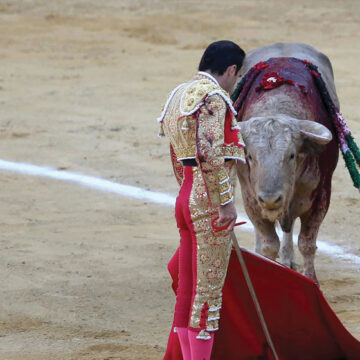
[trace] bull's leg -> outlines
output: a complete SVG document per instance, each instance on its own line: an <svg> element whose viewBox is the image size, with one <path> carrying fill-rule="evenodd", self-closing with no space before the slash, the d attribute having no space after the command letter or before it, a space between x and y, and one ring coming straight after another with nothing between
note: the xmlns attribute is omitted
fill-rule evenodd
<svg viewBox="0 0 360 360"><path fill-rule="evenodd" d="M250 196L246 197L244 195L244 188L243 191L243 196L246 212L253 224L255 228L255 252L262 254L272 259L276 259L278 256L280 246L280 242L277 234L275 230L275 224L265 219L263 219L259 216L260 210L257 209L257 203L252 201L252 199Z"/></svg>
<svg viewBox="0 0 360 360"><path fill-rule="evenodd" d="M280 248L280 262L284 265L293 269L296 270L296 266L294 254L293 241L293 225L295 224L292 224L290 232L285 232L283 233L283 237Z"/></svg>
<svg viewBox="0 0 360 360"><path fill-rule="evenodd" d="M315 253L317 248L316 241L320 226L326 214L329 204L329 190L323 189L319 195L315 199L312 207L308 212L301 216L301 230L299 235L298 244L299 249L304 259L304 267L303 274L308 277L316 281L317 281L314 264Z"/></svg>
<svg viewBox="0 0 360 360"><path fill-rule="evenodd" d="M256 229L255 230L255 252L259 254L261 254L261 239L260 235Z"/></svg>
<svg viewBox="0 0 360 360"><path fill-rule="evenodd" d="M276 233L274 224L267 220L261 218L261 211L250 185L249 178L249 170L247 164L238 161L237 166L237 172L239 180L241 184L242 195L245 208L247 214L254 225L255 229L255 251L264 255L274 260L278 255L280 244L279 239Z"/></svg>
<svg viewBox="0 0 360 360"><path fill-rule="evenodd" d="M278 256L280 246L280 242L275 229L274 223L272 223L267 220L262 219L258 221L250 217L255 227L256 240L255 245L255 251L264 255L265 256L275 260Z"/></svg>
<svg viewBox="0 0 360 360"><path fill-rule="evenodd" d="M305 221L305 224L302 223L301 230L298 241L298 246L304 260L304 267L303 274L308 277L316 281L317 281L314 264L314 260L317 247L316 244L316 239L320 224L315 223L311 224L310 221Z"/></svg>

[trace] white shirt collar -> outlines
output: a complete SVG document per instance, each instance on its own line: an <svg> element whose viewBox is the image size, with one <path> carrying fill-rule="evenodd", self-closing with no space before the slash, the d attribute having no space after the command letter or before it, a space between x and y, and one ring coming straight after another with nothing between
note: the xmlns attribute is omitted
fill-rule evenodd
<svg viewBox="0 0 360 360"><path fill-rule="evenodd" d="M217 85L220 86L218 82L215 77L214 77L210 74L206 72L200 71L198 71L198 74L208 77L211 80Z"/></svg>

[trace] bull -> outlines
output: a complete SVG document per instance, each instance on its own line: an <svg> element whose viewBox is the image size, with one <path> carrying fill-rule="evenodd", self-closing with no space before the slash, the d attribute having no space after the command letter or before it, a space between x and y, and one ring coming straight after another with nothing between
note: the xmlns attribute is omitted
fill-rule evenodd
<svg viewBox="0 0 360 360"><path fill-rule="evenodd" d="M238 119L246 149L246 163L238 163L238 176L240 181L245 210L255 227L255 251L273 259L279 256L281 263L294 269L296 267L293 246L293 227L295 219L300 218L301 227L298 239L298 248L304 259L303 275L317 281L314 263L316 248L316 240L320 226L327 212L330 202L332 176L338 161L338 145L333 124L314 81L314 75L306 67L307 62L317 66L333 103L339 109L339 103L335 87L332 66L327 56L307 45L298 43L279 43L274 45L257 48L246 55L242 71L244 75L257 64L266 61L267 66L248 87L246 96L238 113ZM283 231L283 239L280 243L275 227L278 221Z"/></svg>

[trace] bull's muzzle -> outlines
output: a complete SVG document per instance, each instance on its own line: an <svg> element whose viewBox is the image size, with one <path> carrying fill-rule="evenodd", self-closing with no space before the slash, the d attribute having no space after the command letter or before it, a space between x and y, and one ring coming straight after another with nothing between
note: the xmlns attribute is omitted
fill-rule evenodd
<svg viewBox="0 0 360 360"><path fill-rule="evenodd" d="M268 194L263 192L259 192L258 197L258 202L260 206L264 209L269 210L274 210L278 209L282 206L283 202L283 198L282 194L278 193L274 194Z"/></svg>

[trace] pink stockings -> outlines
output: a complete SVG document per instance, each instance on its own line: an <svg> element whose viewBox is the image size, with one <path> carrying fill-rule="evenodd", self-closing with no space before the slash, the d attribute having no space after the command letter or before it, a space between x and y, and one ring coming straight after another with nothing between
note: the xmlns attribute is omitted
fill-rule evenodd
<svg viewBox="0 0 360 360"><path fill-rule="evenodd" d="M188 329L186 328L177 328L177 332L180 344L183 357L183 360L192 360L191 356L190 343L189 344Z"/></svg>
<svg viewBox="0 0 360 360"><path fill-rule="evenodd" d="M183 360L210 360L211 354L214 338L214 333L211 333L211 339L207 340L197 339L198 331L189 330L186 328L177 328L177 332L181 347L183 358Z"/></svg>

